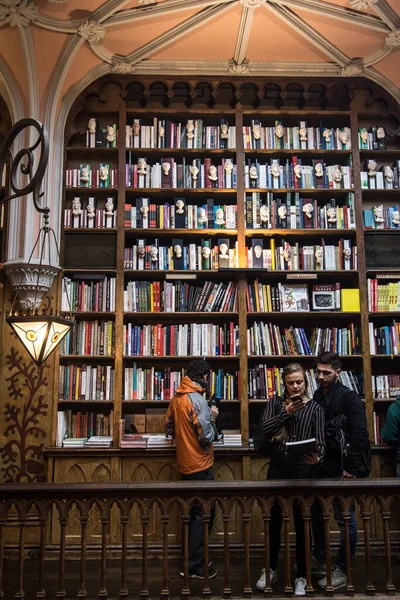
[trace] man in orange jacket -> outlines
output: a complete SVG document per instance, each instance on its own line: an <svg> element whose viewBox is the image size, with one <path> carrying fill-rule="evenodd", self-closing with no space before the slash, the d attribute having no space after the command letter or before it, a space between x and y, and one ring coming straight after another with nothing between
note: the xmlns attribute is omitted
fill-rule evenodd
<svg viewBox="0 0 400 600"><path fill-rule="evenodd" d="M214 455L212 442L217 438L218 434L215 421L218 415L218 409L215 405L210 408L204 397L204 393L209 391L208 380L210 368L206 360L195 360L190 363L187 370L187 374L182 380L176 391L176 395L172 398L167 412L165 430L167 434L175 438L178 468L182 475L183 480L214 480L211 468L214 462ZM204 579L205 575L204 562L204 529L201 506L193 505L190 516L188 542L188 569L190 578ZM209 567L209 578L215 577L217 573L215 569ZM212 511L210 525L211 530L214 518L214 511Z"/></svg>

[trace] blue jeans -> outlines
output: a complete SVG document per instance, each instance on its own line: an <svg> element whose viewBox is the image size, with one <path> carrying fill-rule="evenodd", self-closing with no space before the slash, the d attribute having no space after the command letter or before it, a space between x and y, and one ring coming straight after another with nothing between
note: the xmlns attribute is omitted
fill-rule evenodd
<svg viewBox="0 0 400 600"><path fill-rule="evenodd" d="M325 542L324 521L323 521L321 508L319 504L315 503L312 508L311 512L312 518L312 524L314 543L314 556L322 563L326 562ZM333 503L334 517L338 525L340 532L340 543L335 562L335 566L345 571L346 567L344 523L341 506L336 498ZM354 506L350 508L349 530L350 544L350 556L352 562L355 558L358 533L355 515Z"/></svg>

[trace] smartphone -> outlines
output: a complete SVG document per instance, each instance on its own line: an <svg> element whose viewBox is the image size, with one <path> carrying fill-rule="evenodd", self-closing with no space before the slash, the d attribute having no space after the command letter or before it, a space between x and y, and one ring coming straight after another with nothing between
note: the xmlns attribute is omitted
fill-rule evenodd
<svg viewBox="0 0 400 600"><path fill-rule="evenodd" d="M295 395L291 397L290 398L290 402L293 403L302 403L303 401L301 396L299 395Z"/></svg>

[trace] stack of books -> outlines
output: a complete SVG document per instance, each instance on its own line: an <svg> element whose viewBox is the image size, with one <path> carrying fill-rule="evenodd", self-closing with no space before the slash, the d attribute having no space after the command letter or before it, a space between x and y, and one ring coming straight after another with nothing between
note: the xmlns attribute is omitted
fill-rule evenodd
<svg viewBox="0 0 400 600"><path fill-rule="evenodd" d="M80 438L69 438L63 439L62 443L63 447L70 448L74 448L78 447L80 448L85 446L85 441L86 443L88 439L87 437L84 437Z"/></svg>
<svg viewBox="0 0 400 600"><path fill-rule="evenodd" d="M147 448L162 448L175 446L175 442L173 438L167 437L163 434L143 434L143 438L147 440Z"/></svg>
<svg viewBox="0 0 400 600"><path fill-rule="evenodd" d="M85 447L99 447L103 448L112 446L113 439L112 436L92 436L84 443Z"/></svg>
<svg viewBox="0 0 400 600"><path fill-rule="evenodd" d="M214 447L224 447L229 446L242 447L242 436L240 430L222 430L222 438L217 441L213 442Z"/></svg>
<svg viewBox="0 0 400 600"><path fill-rule="evenodd" d="M121 439L120 446L122 448L147 448L147 441L143 438L142 434L124 434Z"/></svg>

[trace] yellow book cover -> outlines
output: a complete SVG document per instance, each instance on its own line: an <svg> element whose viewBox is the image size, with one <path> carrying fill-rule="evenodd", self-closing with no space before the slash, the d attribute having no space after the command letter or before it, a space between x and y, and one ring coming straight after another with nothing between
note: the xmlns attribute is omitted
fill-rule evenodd
<svg viewBox="0 0 400 600"><path fill-rule="evenodd" d="M275 270L276 269L276 265L275 246L275 239L272 238L270 242L271 256L271 270Z"/></svg>
<svg viewBox="0 0 400 600"><path fill-rule="evenodd" d="M150 308L151 312L154 312L154 283L151 283L150 286Z"/></svg>
<svg viewBox="0 0 400 600"><path fill-rule="evenodd" d="M341 288L341 308L343 312L360 312L360 300L359 289L351 289Z"/></svg>

